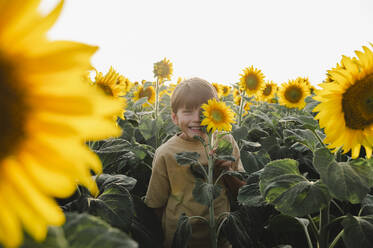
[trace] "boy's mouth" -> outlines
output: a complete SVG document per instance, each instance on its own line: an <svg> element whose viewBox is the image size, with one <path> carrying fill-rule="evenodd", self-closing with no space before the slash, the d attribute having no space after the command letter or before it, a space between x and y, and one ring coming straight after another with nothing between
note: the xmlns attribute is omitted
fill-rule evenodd
<svg viewBox="0 0 373 248"><path fill-rule="evenodd" d="M197 131L200 131L201 130L201 126L190 126L189 129Z"/></svg>

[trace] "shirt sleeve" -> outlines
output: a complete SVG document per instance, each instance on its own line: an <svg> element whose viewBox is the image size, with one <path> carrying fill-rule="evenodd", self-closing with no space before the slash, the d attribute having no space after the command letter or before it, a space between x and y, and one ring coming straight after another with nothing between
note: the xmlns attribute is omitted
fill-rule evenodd
<svg viewBox="0 0 373 248"><path fill-rule="evenodd" d="M152 172L149 184L145 198L145 204L149 207L154 208L158 208L166 206L167 202L170 192L170 185L165 161L163 156L160 155L159 152L156 152L153 161L152 168Z"/></svg>

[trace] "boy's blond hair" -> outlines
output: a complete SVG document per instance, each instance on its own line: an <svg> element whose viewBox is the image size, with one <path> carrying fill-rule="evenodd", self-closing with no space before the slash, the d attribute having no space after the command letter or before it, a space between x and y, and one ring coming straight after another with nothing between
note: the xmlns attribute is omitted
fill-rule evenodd
<svg viewBox="0 0 373 248"><path fill-rule="evenodd" d="M194 77L183 81L176 86L171 97L171 104L172 112L176 114L179 108L184 107L188 109L194 109L200 106L201 104L206 103L210 99L214 98L218 101L218 96L215 88L207 81L198 77Z"/></svg>

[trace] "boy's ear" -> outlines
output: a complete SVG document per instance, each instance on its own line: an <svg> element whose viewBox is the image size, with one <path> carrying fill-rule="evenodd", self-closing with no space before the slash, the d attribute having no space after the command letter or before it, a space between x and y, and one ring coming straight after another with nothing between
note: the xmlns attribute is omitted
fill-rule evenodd
<svg viewBox="0 0 373 248"><path fill-rule="evenodd" d="M173 112L171 112L171 116L172 120L175 125L178 125L178 120L177 115Z"/></svg>

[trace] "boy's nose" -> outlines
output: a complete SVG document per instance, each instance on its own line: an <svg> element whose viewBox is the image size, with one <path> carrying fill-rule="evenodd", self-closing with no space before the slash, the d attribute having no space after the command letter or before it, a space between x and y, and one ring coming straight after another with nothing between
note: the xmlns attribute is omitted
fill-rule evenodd
<svg viewBox="0 0 373 248"><path fill-rule="evenodd" d="M200 111L199 110L195 110L194 112L193 110L193 121L198 122L200 122Z"/></svg>

